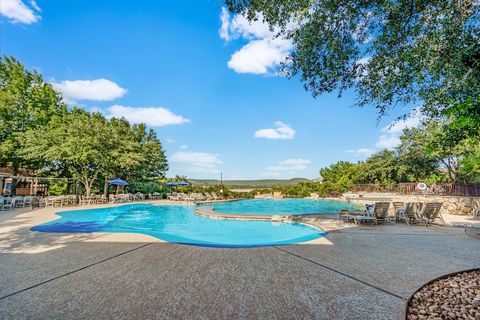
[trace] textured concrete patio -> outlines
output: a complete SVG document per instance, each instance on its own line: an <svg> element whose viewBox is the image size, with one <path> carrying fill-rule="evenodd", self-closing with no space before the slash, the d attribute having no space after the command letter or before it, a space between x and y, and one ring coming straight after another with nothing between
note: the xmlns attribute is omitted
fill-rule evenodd
<svg viewBox="0 0 480 320"><path fill-rule="evenodd" d="M391 225L356 227L335 221L312 217L309 221L330 231L324 239L303 244L249 249L219 249L171 244L143 235L115 234L56 234L31 232L29 227L53 218L53 209L44 209L31 212L0 212L0 319L162 319L167 318L224 319L402 319L407 298L426 281L446 273L480 267L480 241L466 234L462 228Z"/></svg>

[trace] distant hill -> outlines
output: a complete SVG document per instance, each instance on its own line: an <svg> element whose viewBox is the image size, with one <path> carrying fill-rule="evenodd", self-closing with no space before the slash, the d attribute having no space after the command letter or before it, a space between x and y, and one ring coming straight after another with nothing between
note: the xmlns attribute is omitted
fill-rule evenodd
<svg viewBox="0 0 480 320"><path fill-rule="evenodd" d="M292 179L272 179L250 180L224 180L223 183L226 186L233 188L266 188L278 186L293 185L297 184L301 182L308 182L312 180L301 178L294 178ZM217 185L221 182L218 180L188 179L195 184L208 185Z"/></svg>

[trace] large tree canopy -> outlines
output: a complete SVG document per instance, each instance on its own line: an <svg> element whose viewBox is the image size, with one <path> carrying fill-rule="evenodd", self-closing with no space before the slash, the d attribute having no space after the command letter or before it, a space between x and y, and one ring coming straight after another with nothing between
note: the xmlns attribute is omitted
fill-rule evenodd
<svg viewBox="0 0 480 320"><path fill-rule="evenodd" d="M397 105L422 105L423 111L434 116L453 106L462 105L466 100L475 101L475 108L480 108L480 2L473 0L445 0L441 1L413 0L383 0L379 1L351 0L340 1L336 0L225 0L230 12L244 15L250 20L263 19L272 29L279 30L279 35L292 41L293 49L280 70L290 77L300 76L305 88L315 96L337 90L341 93L348 88L355 88L358 94L358 106L373 105L382 114Z"/></svg>
<svg viewBox="0 0 480 320"><path fill-rule="evenodd" d="M51 84L45 83L41 75L35 71L31 72L25 69L22 64L13 58L5 57L0 57L0 164L11 164L15 175L20 168L35 168L41 165L41 159L27 158L21 154L21 143L25 139L24 134L30 130L48 126L52 122L58 121L66 112L67 108L65 104L61 102L61 97L53 88ZM12 192L15 193L16 183L16 179L13 179L12 188Z"/></svg>
<svg viewBox="0 0 480 320"><path fill-rule="evenodd" d="M67 170L70 176L78 179L84 185L87 197L97 182L100 175L106 179L120 177L130 180L143 180L154 177L163 178L168 166L164 151L154 131L147 131L144 125L131 125L124 119L107 119L99 113L90 113L76 107L63 117L61 121L47 129L31 130L26 133L21 149L25 158L43 159L49 169L61 168L61 170Z"/></svg>
<svg viewBox="0 0 480 320"><path fill-rule="evenodd" d="M51 84L45 83L39 72L26 70L16 59L8 57L0 57L0 165L9 165L13 167L15 175L20 168L26 169L35 174L78 179L84 186L87 195L94 189L99 190L99 179L103 178L102 183L110 178L123 178L140 181L155 178L163 178L168 168L166 156L154 130L148 130L144 124L131 124L125 119L108 119L100 113L91 113L79 108L68 109L61 97L53 88ZM15 193L15 178L11 192Z"/></svg>

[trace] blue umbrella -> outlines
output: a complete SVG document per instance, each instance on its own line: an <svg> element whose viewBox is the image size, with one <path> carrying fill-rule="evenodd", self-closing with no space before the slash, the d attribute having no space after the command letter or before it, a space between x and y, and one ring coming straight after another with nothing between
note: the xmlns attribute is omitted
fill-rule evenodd
<svg viewBox="0 0 480 320"><path fill-rule="evenodd" d="M125 181L121 179L114 179L116 180L111 180L108 182L112 185L116 185L125 186L129 184Z"/></svg>
<svg viewBox="0 0 480 320"><path fill-rule="evenodd" d="M179 186L184 186L189 185L189 183L184 181L182 181L176 184Z"/></svg>
<svg viewBox="0 0 480 320"><path fill-rule="evenodd" d="M169 183L164 184L164 186L169 187L173 187L179 185L173 182L169 182Z"/></svg>

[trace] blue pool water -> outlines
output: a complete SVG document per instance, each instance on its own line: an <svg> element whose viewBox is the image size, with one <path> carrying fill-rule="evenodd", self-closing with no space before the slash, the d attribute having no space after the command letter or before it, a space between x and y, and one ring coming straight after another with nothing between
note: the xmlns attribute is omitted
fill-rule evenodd
<svg viewBox="0 0 480 320"><path fill-rule="evenodd" d="M301 224L293 223L284 223L265 221L246 221L213 219L196 215L192 206L168 206L145 204L134 204L116 207L58 212L59 219L33 227L31 231L50 232L71 232L80 233L103 232L121 232L146 234L170 242L185 244L218 247L248 247L289 244L311 240L323 236L324 232L318 229Z"/></svg>
<svg viewBox="0 0 480 320"><path fill-rule="evenodd" d="M284 215L293 214L308 214L331 213L335 213L339 210L344 209L356 209L353 204L344 202L323 200L305 199L249 199L227 202L208 204L213 206L215 211L223 213L246 214Z"/></svg>

